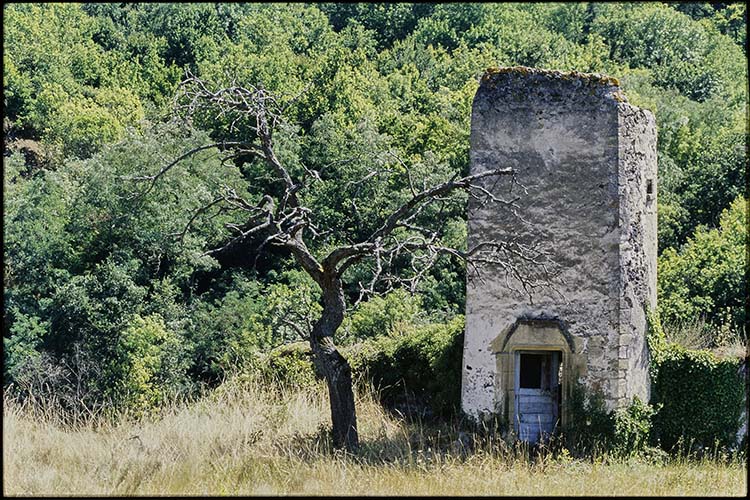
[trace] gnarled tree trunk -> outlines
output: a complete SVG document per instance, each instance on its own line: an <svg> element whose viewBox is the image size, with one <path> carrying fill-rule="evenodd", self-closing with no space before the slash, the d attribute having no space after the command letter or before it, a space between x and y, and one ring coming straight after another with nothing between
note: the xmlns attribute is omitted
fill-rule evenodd
<svg viewBox="0 0 750 500"><path fill-rule="evenodd" d="M356 451L358 444L357 424L351 372L351 368L348 362L338 351L333 341L333 335L341 324L344 318L345 308L345 300L340 279L336 276L324 276L321 285L323 296L323 309L322 316L314 326L310 338L310 342L316 366L324 376L329 390L332 424L333 443L335 448L344 448L349 451Z"/></svg>

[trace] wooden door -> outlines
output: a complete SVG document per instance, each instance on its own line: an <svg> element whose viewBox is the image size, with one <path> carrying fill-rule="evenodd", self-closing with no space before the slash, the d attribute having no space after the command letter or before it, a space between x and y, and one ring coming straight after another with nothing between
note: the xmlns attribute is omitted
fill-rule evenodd
<svg viewBox="0 0 750 500"><path fill-rule="evenodd" d="M518 351L515 356L515 407L515 427L519 439L531 443L536 443L547 439L554 431L559 419L558 392L558 373L560 353L555 351Z"/></svg>

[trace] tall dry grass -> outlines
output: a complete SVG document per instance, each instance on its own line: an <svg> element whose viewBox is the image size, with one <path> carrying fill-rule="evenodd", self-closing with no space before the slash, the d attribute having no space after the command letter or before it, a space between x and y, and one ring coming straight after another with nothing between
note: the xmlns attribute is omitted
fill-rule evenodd
<svg viewBox="0 0 750 500"><path fill-rule="evenodd" d="M689 349L708 350L722 358L745 358L750 353L747 333L744 329L738 330L731 329L729 323L717 327L709 325L703 318L698 318L691 321L669 324L664 325L664 330L667 341L677 344Z"/></svg>
<svg viewBox="0 0 750 500"><path fill-rule="evenodd" d="M157 418L114 424L95 419L72 427L62 423L54 411L33 414L12 400L4 401L3 455L4 495L261 495L282 494L327 495L744 495L747 489L746 464L740 460L670 460L615 462L603 460L576 460L565 454L529 458L522 448L511 448L498 441L483 441L469 451L457 445L455 431L451 426L429 427L392 416L382 409L370 390L358 390L358 411L362 448L356 457L333 451L328 434L329 411L324 385L299 390L271 389L260 379L229 383L197 403L172 408Z"/></svg>

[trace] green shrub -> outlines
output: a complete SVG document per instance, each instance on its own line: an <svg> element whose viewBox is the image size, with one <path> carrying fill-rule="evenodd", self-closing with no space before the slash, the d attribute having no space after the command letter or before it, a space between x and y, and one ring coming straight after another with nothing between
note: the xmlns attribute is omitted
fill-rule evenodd
<svg viewBox="0 0 750 500"><path fill-rule="evenodd" d="M570 396L567 401L568 423L563 430L564 438L567 448L577 455L583 455L604 451L610 444L614 434L614 424L612 414L607 411L603 392L599 389L590 389L579 382L573 384Z"/></svg>
<svg viewBox="0 0 750 500"><path fill-rule="evenodd" d="M656 411L651 405L643 402L636 395L628 405L612 411L607 410L603 392L599 389L589 389L577 381L573 387L568 403L569 422L563 431L566 446L577 455L587 455L607 452L617 457L632 457L643 453L650 443L652 421Z"/></svg>
<svg viewBox="0 0 750 500"><path fill-rule="evenodd" d="M316 378L316 373L312 361L312 352L308 342L295 342L278 347L272 350L265 356L259 360L259 370L262 375L282 386L304 386L312 384Z"/></svg>
<svg viewBox="0 0 750 500"><path fill-rule="evenodd" d="M647 310L648 326L647 339L651 356L650 374L652 382L651 404L660 408L654 417L654 436L665 449L672 449L681 441L691 442L697 447L732 446L739 428L745 393L745 382L740 371L740 359L736 357L719 358L710 351L690 349L667 341L659 316L655 311Z"/></svg>
<svg viewBox="0 0 750 500"><path fill-rule="evenodd" d="M38 317L24 314L17 310L12 311L15 320L10 328L10 337L3 337L4 365L4 375L8 381L18 382L18 376L23 366L40 357L39 347L49 328L48 322L41 321Z"/></svg>
<svg viewBox="0 0 750 500"><path fill-rule="evenodd" d="M741 195L721 214L719 228L699 227L679 252L673 248L667 248L659 258L657 280L659 300L659 312L666 325L694 322L696 318L705 318L705 335L713 347L719 343L718 334L723 327L738 332L743 330L746 319L744 291L747 287L745 269L746 261L747 221L747 200Z"/></svg>
<svg viewBox="0 0 750 500"><path fill-rule="evenodd" d="M421 302L418 296L414 296L401 289L397 289L387 294L383 297L374 297L366 302L362 303L352 315L350 320L342 327L346 331L346 337L356 341L390 333L401 324L413 323L421 309Z"/></svg>
<svg viewBox="0 0 750 500"><path fill-rule="evenodd" d="M245 368L262 348L271 348L272 332L265 320L263 289L258 282L238 274L232 277L228 291L212 300L208 298L196 303L195 309L192 314L192 322L187 332L189 340L194 344L193 359L193 370L197 379L212 386L217 384L227 376L229 372Z"/></svg>
<svg viewBox="0 0 750 500"><path fill-rule="evenodd" d="M404 398L435 414L446 416L455 415L460 407L461 369L464 321L462 317L457 317L448 323L407 328L398 335L381 335L341 349L342 353L350 362L355 380L368 382L380 390L382 404L391 407L403 402ZM316 375L312 360L312 353L307 342L296 342L277 347L258 360L258 369L261 374L283 385L305 385L315 381Z"/></svg>
<svg viewBox="0 0 750 500"><path fill-rule="evenodd" d="M444 324L433 324L415 328L398 336L381 336L366 343L351 357L354 373L362 373L364 377L380 390L383 403L390 406L405 397L428 407L433 413L444 416L455 415L460 407L461 374L463 343L464 317L460 316Z"/></svg>
<svg viewBox="0 0 750 500"><path fill-rule="evenodd" d="M168 329L159 315L143 317L136 315L128 326L120 335L116 346L114 359L105 365L104 376L117 381L106 389L106 393L117 408L125 410L136 416L157 408L168 397L170 392L177 392L179 386L185 377L188 366L186 356L180 355L183 343L176 333Z"/></svg>
<svg viewBox="0 0 750 500"><path fill-rule="evenodd" d="M666 449L672 448L682 439L701 447L732 446L739 428L744 394L744 382L739 372L739 360L735 358L720 359L708 351L690 350L672 343L661 353L655 378L652 382L652 403L662 406L655 418L655 434Z"/></svg>
<svg viewBox="0 0 750 500"><path fill-rule="evenodd" d="M627 407L619 408L614 412L613 439L611 449L619 456L632 457L644 451L649 444L652 428L653 418L656 413L656 409L650 405L641 401L639 397L635 396Z"/></svg>

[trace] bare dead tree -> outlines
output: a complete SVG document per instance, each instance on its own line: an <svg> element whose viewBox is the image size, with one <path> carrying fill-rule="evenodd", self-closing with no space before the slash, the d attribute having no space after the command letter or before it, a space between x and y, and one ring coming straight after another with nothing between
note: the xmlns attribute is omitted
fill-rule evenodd
<svg viewBox="0 0 750 500"><path fill-rule="evenodd" d="M248 157L260 160L272 177L274 188L253 202L227 187L213 200L195 212L179 237L183 237L197 218L208 215L212 210L234 210L243 215L236 222L225 225L231 236L224 245L206 252L212 255L252 238L258 254L270 244L288 249L305 272L310 275L320 289L322 313L312 327L309 338L317 370L324 375L329 392L334 446L352 451L358 448L357 422L350 365L334 344L334 335L344 319L346 308L344 274L356 263L370 263L372 278L366 283L359 283L360 293L358 301L380 289L404 285L414 292L419 281L441 255L449 254L475 265L498 266L527 290L541 285L542 279L532 278L526 267L532 266L545 272L546 255L519 241L485 241L465 250L441 246L441 212L425 222L424 212L455 199L454 193L465 192L479 203L497 203L514 213L516 200L499 198L493 191L491 183L501 178L513 179L512 168L499 168L461 177L457 175L429 187L413 178L412 169L393 153L388 153L401 167L408 180L408 193L405 199L366 237L327 250L319 256L308 247L308 242L326 233L314 224L314 211L300 201L300 194L320 179L320 173L303 166L295 175L280 159L274 146L274 133L284 121L284 112L294 98L284 101L261 87L235 85L214 89L201 79L190 75L181 85L174 104L180 117L189 120L198 112L213 113L215 118L230 119L229 132L238 132L240 123L250 136L237 140L201 146L186 152L153 174L140 176L138 180L147 182L147 191L183 158L215 146L225 152L227 158ZM383 171L374 167L354 183L377 182ZM393 272L395 262L408 261L412 271L407 277ZM352 210L357 211L356 200L352 200Z"/></svg>

